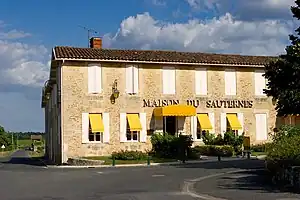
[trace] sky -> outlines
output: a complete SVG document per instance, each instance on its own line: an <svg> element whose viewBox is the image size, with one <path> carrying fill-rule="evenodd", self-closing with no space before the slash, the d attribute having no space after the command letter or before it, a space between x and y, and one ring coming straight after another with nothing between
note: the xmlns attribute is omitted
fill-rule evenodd
<svg viewBox="0 0 300 200"><path fill-rule="evenodd" d="M2 0L0 5L0 123L7 131L44 131L44 112L41 106L41 91L44 83L49 77L49 70L51 55L51 51L54 46L65 46L88 47L88 32L81 27L85 27L98 31L90 35L103 37L103 48L140 49L156 49L221 53L228 53L252 55L268 55L275 56L284 53L286 45L290 44L288 35L293 33L299 22L294 19L289 8L294 4L294 0L143 0L93 0L85 1L81 0L63 1L54 0L48 1L30 0L26 1L16 0Z"/></svg>

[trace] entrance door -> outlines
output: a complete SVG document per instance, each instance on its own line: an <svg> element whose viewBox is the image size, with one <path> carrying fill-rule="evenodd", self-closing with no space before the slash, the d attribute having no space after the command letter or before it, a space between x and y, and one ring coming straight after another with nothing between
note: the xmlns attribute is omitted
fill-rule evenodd
<svg viewBox="0 0 300 200"><path fill-rule="evenodd" d="M169 134L172 135L176 135L177 129L177 121L175 116L167 116L169 117L164 117L164 132Z"/></svg>

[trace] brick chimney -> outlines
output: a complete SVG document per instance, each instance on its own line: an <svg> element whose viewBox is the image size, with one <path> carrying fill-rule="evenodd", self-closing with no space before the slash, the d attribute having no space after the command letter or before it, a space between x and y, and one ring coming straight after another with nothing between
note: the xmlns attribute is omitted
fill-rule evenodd
<svg viewBox="0 0 300 200"><path fill-rule="evenodd" d="M92 37L90 40L90 48L96 48L101 49L102 47L102 39L99 37Z"/></svg>

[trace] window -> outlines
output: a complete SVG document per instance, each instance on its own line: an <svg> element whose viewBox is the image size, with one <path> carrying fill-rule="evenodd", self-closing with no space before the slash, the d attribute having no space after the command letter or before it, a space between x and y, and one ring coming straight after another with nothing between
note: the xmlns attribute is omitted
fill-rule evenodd
<svg viewBox="0 0 300 200"><path fill-rule="evenodd" d="M255 82L255 95L259 95L261 96L265 95L263 90L266 89L266 80L264 76L263 78L264 70L255 70L255 78L254 76Z"/></svg>
<svg viewBox="0 0 300 200"><path fill-rule="evenodd" d="M175 67L163 67L162 71L163 93L164 94L175 94L176 92L176 74Z"/></svg>
<svg viewBox="0 0 300 200"><path fill-rule="evenodd" d="M229 69L225 70L225 95L236 95L236 71L233 69Z"/></svg>
<svg viewBox="0 0 300 200"><path fill-rule="evenodd" d="M101 65L89 65L88 68L88 93L94 94L97 93L101 93L102 87L102 70Z"/></svg>
<svg viewBox="0 0 300 200"><path fill-rule="evenodd" d="M205 68L196 68L195 73L195 91L196 95L207 95L207 69Z"/></svg>
<svg viewBox="0 0 300 200"><path fill-rule="evenodd" d="M109 143L110 141L110 128L109 113L82 113L82 143L94 143L92 142L101 143Z"/></svg>
<svg viewBox="0 0 300 200"><path fill-rule="evenodd" d="M197 140L201 140L205 135L206 134L210 133L209 132L208 130L202 130L198 119L197 122L197 129L196 138Z"/></svg>
<svg viewBox="0 0 300 200"><path fill-rule="evenodd" d="M126 92L129 94L136 94L138 93L139 85L139 70L137 65L127 65L126 68Z"/></svg>
<svg viewBox="0 0 300 200"><path fill-rule="evenodd" d="M140 121L140 117L139 114L127 114L127 119L126 140L129 141L139 141L140 139L140 131L142 130L142 126Z"/></svg>
<svg viewBox="0 0 300 200"><path fill-rule="evenodd" d="M234 133L235 136L238 136L239 134L239 130L242 130L242 126L239 119L238 120L238 115L235 113L228 113L227 115L226 113L227 118L226 125L226 132L230 132L230 131Z"/></svg>
<svg viewBox="0 0 300 200"><path fill-rule="evenodd" d="M206 113L200 113L198 114L197 115L197 126L196 139L198 140L202 139L203 136L213 130L212 121L213 115L211 112L210 115Z"/></svg>
<svg viewBox="0 0 300 200"><path fill-rule="evenodd" d="M99 132L93 133L90 128L89 135L89 141L92 142L103 142L103 133Z"/></svg>

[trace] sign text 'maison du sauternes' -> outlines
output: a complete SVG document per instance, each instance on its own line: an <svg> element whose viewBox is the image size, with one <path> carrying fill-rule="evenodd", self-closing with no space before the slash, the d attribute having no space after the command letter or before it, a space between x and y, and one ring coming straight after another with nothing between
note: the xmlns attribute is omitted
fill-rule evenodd
<svg viewBox="0 0 300 200"><path fill-rule="evenodd" d="M253 101L249 100L208 100L206 101L205 102L206 108L252 108L253 104ZM155 100L144 99L143 102L143 107L161 107L171 105L176 105L180 104L180 100L165 100L161 99ZM199 107L200 105L200 100L186 100L186 105L191 105L195 107Z"/></svg>

